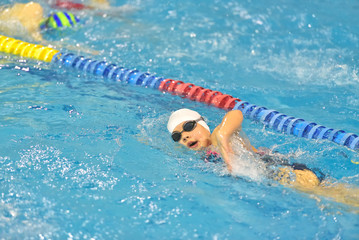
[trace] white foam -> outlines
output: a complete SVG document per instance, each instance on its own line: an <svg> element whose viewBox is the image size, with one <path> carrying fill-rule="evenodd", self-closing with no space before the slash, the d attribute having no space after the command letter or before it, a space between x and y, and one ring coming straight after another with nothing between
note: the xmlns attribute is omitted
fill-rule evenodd
<svg viewBox="0 0 359 240"><path fill-rule="evenodd" d="M234 152L231 156L232 160L232 174L235 176L246 177L252 180L256 181L260 181L264 179L265 173L265 167L263 162L252 152L247 149L242 143L241 138L234 137L232 141L232 148Z"/></svg>
<svg viewBox="0 0 359 240"><path fill-rule="evenodd" d="M258 59L257 63L254 66L255 69L265 72L271 72L282 78L281 80L292 82L294 80L300 84L307 84L326 85L333 84L340 85L357 84L359 81L358 70L336 60L336 56L345 55L342 49L326 49L325 53L322 49L312 50L304 49L306 50L296 50L290 54L284 53L270 55L266 58Z"/></svg>

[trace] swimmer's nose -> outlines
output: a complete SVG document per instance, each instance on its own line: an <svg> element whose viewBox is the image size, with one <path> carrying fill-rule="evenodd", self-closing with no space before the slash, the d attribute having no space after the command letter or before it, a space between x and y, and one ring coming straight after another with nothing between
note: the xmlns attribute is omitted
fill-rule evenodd
<svg viewBox="0 0 359 240"><path fill-rule="evenodd" d="M189 136L184 136L182 139L183 142L186 142L188 140Z"/></svg>

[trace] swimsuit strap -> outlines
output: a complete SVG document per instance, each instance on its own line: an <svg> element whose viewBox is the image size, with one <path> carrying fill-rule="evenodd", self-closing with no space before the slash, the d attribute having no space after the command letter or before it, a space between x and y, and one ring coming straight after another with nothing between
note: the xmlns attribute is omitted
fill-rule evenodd
<svg viewBox="0 0 359 240"><path fill-rule="evenodd" d="M222 161L222 159L221 154L217 152L212 150L208 150L205 155L204 160L206 162L212 162L216 163L217 162Z"/></svg>

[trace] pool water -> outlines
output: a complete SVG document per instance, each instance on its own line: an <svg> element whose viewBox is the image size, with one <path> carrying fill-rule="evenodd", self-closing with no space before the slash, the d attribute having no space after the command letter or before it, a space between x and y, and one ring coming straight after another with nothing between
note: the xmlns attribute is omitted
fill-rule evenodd
<svg viewBox="0 0 359 240"><path fill-rule="evenodd" d="M263 180L241 175L229 175L223 164L205 163L199 155L177 146L172 142L166 128L166 121L172 111L185 107L199 111L207 119L211 130L220 122L226 111L151 89L110 82L85 74L32 60L1 54L0 111L0 239L307 239L359 239L358 209ZM79 49L98 51L92 58L106 61L213 89L253 103L329 127L359 134L359 83L358 70L359 30L356 23L359 7L357 1L275 1L270 4L266 1L179 1L167 2L132 0L112 2L116 6L128 4L131 13L115 14L113 10L106 12L78 12L82 25L77 29L58 33L46 32L43 36L49 41L53 41L57 48L84 55ZM245 120L242 127L255 147L263 146L290 156L291 161L303 163L312 168L318 168L332 181L359 187L359 156L357 152L331 142L310 140L280 133L266 128L260 123ZM46 11L50 11L51 7L42 1Z"/></svg>

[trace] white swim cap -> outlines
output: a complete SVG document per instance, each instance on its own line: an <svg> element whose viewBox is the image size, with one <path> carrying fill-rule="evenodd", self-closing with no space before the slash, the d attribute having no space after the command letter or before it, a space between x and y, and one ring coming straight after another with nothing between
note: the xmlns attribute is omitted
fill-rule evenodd
<svg viewBox="0 0 359 240"><path fill-rule="evenodd" d="M172 133L175 128L181 123L186 121L197 120L201 118L201 116L198 112L188 109L183 108L185 109L180 109L172 113L169 119L167 126L168 131L171 133ZM201 120L197 122L210 132L210 130L207 124L202 120Z"/></svg>

